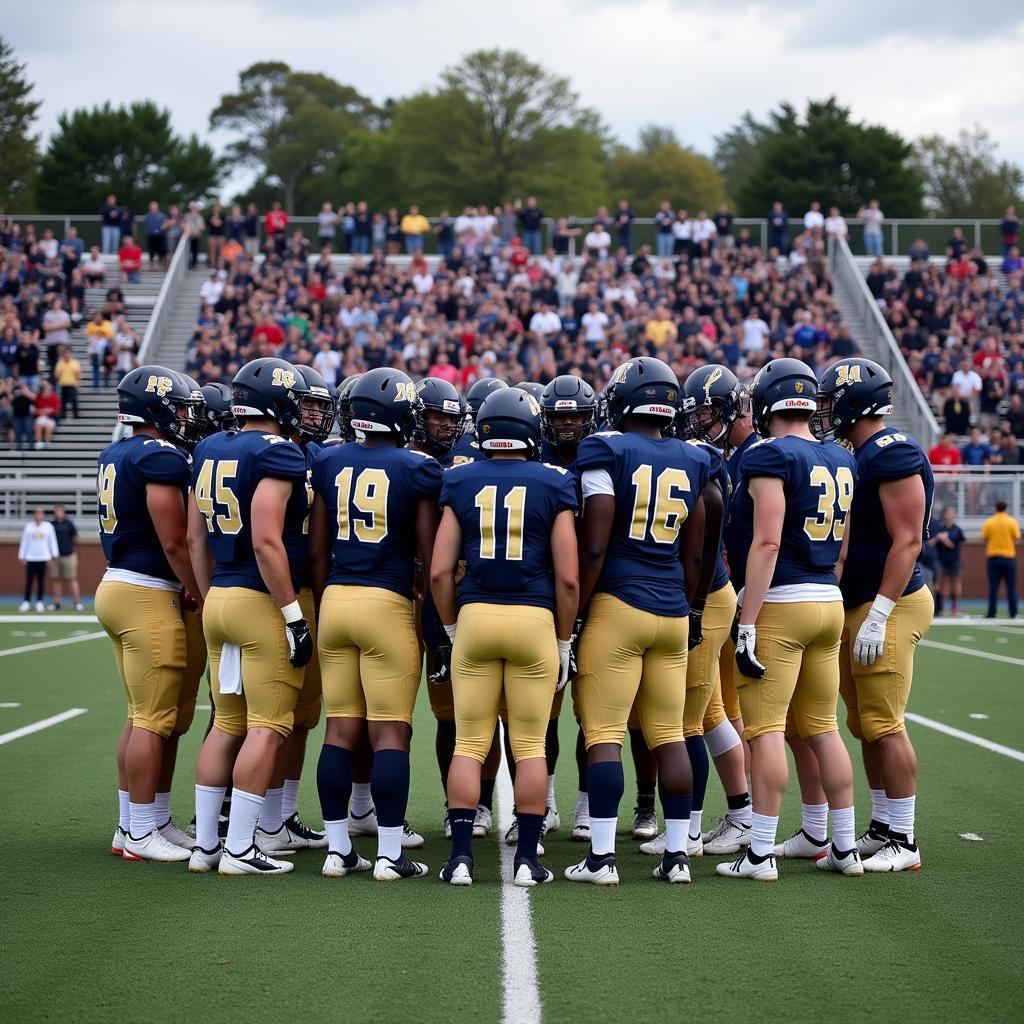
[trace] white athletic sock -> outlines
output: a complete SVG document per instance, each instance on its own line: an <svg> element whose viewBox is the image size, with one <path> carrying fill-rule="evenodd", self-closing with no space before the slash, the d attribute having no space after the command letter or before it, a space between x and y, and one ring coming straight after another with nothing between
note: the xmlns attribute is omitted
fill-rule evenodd
<svg viewBox="0 0 1024 1024"><path fill-rule="evenodd" d="M589 793L580 791L577 796L575 807L574 816L585 815L589 818Z"/></svg>
<svg viewBox="0 0 1024 1024"><path fill-rule="evenodd" d="M226 787L214 787L195 785L196 845L205 850L215 849L219 844L218 824L220 811L226 791Z"/></svg>
<svg viewBox="0 0 1024 1024"><path fill-rule="evenodd" d="M755 856L766 856L773 853L777 835L779 817L764 815L754 812L752 816L751 851Z"/></svg>
<svg viewBox="0 0 1024 1024"><path fill-rule="evenodd" d="M171 819L170 808L170 791L166 792L156 792L154 806L155 810L155 821L158 828L166 824Z"/></svg>
<svg viewBox="0 0 1024 1024"><path fill-rule="evenodd" d="M844 808L832 809L833 846L838 850L846 852L854 848L855 842L854 806Z"/></svg>
<svg viewBox="0 0 1024 1024"><path fill-rule="evenodd" d="M297 802L300 783L300 779L286 779L283 786L282 805L282 819L287 820L297 813Z"/></svg>
<svg viewBox="0 0 1024 1024"><path fill-rule="evenodd" d="M264 797L237 789L233 790L228 827L228 833L225 844L227 851L235 855L241 855L253 845L255 831L264 801Z"/></svg>
<svg viewBox="0 0 1024 1024"><path fill-rule="evenodd" d="M666 844L665 848L667 853L685 853L687 849L687 839L692 818L682 819L666 819Z"/></svg>
<svg viewBox="0 0 1024 1024"><path fill-rule="evenodd" d="M802 829L809 836L818 842L824 842L827 836L829 804L825 804L801 804L802 814ZM839 847L844 850L849 847Z"/></svg>
<svg viewBox="0 0 1024 1024"><path fill-rule="evenodd" d="M363 816L369 812L373 807L369 783L353 783L349 812L351 816Z"/></svg>
<svg viewBox="0 0 1024 1024"><path fill-rule="evenodd" d="M735 823L750 827L752 820L752 806L749 800L743 807L727 810L727 817Z"/></svg>
<svg viewBox="0 0 1024 1024"><path fill-rule="evenodd" d="M717 758L739 744L741 740L735 728L730 721L727 719L704 734L705 743L711 758Z"/></svg>
<svg viewBox="0 0 1024 1024"><path fill-rule="evenodd" d="M880 823L888 824L890 821L890 813L888 800L884 789L870 789L871 805L871 818Z"/></svg>
<svg viewBox="0 0 1024 1024"><path fill-rule="evenodd" d="M268 789L261 810L258 825L264 831L270 833L277 832L282 826L282 808L283 788Z"/></svg>
<svg viewBox="0 0 1024 1024"><path fill-rule="evenodd" d="M377 857L387 857L396 862L402 855L401 841L403 833L403 826L388 827L378 826L378 848Z"/></svg>
<svg viewBox="0 0 1024 1024"><path fill-rule="evenodd" d="M352 848L348 827L348 818L337 821L325 821L324 824L328 839L328 852L344 855L349 854Z"/></svg>
<svg viewBox="0 0 1024 1024"><path fill-rule="evenodd" d="M130 834L132 838L139 840L150 834L155 828L155 803L141 804L130 802L129 810L130 820Z"/></svg>
<svg viewBox="0 0 1024 1024"><path fill-rule="evenodd" d="M689 835L699 839L701 834L702 822L702 809L700 810L691 810L691 814L689 820Z"/></svg>
<svg viewBox="0 0 1024 1024"><path fill-rule="evenodd" d="M555 793L555 775L549 775L548 778L547 801L547 807L552 810L556 810Z"/></svg>
<svg viewBox="0 0 1024 1024"><path fill-rule="evenodd" d="M125 832L129 832L130 826L129 795L127 791L118 789L119 812L118 819L118 826Z"/></svg>
<svg viewBox="0 0 1024 1024"><path fill-rule="evenodd" d="M888 798L888 805L890 820L890 831L906 835L910 843L914 843L915 813L916 795L904 798Z"/></svg>
<svg viewBox="0 0 1024 1024"><path fill-rule="evenodd" d="M602 856L615 853L615 833L617 825L617 818L597 818L591 817L591 849L595 856Z"/></svg>

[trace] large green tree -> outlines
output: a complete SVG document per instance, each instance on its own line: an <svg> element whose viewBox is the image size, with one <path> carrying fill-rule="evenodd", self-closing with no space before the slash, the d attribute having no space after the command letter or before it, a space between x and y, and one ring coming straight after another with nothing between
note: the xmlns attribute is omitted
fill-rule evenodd
<svg viewBox="0 0 1024 1024"><path fill-rule="evenodd" d="M256 169L258 187L278 191L286 207L294 212L309 212L316 209L325 197L323 190L347 144L356 131L379 128L380 113L369 100L353 88L323 74L295 71L282 62L260 62L240 72L238 92L224 95L210 117L210 128L227 130L237 136L228 147L228 155L233 161Z"/></svg>
<svg viewBox="0 0 1024 1024"><path fill-rule="evenodd" d="M40 209L56 213L93 212L110 192L138 212L153 198L165 204L209 197L214 192L222 171L212 149L193 135L183 139L173 132L169 112L146 100L123 107L104 106L61 114L40 166L37 190Z"/></svg>
<svg viewBox="0 0 1024 1024"><path fill-rule="evenodd" d="M746 116L737 127L719 138L718 155L733 153L736 160L749 160L749 168L735 195L741 215L762 216L774 200L781 199L791 212L803 212L811 201L819 200L826 209L833 204L849 214L873 197L890 216L911 217L920 215L922 203L921 179L912 162L912 146L898 135L885 127L852 120L849 110L832 97L823 101L809 101L803 116L789 103L782 104L763 125Z"/></svg>
<svg viewBox="0 0 1024 1024"><path fill-rule="evenodd" d="M759 147L770 133L769 127L757 121L750 112L746 112L735 125L731 126L726 132L714 138L713 162L723 176L730 194L734 196L738 195L750 176Z"/></svg>
<svg viewBox="0 0 1024 1024"><path fill-rule="evenodd" d="M35 173L38 157L37 137L32 134L32 126L41 102L32 99L32 85L25 75L25 65L17 62L12 48L0 36L0 141L0 209L12 210L22 208L28 198Z"/></svg>
<svg viewBox="0 0 1024 1024"><path fill-rule="evenodd" d="M913 161L923 182L925 206L929 214L939 217L1000 217L1006 206L1020 203L1024 194L1024 174L1020 166L998 158L996 144L986 130L978 126L970 130L963 130L952 140L936 134L920 138L915 144Z"/></svg>

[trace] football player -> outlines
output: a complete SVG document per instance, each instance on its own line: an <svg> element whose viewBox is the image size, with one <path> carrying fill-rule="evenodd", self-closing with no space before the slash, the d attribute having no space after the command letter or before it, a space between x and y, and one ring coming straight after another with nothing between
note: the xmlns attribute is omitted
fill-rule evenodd
<svg viewBox="0 0 1024 1024"><path fill-rule="evenodd" d="M254 837L279 750L292 732L295 708L303 683L303 669L313 655L311 628L296 597L302 582L291 568L307 544L305 528L310 506L306 461L300 447L289 438L298 433L303 417L300 402L309 389L291 364L276 358L259 358L244 365L233 379L233 414L242 424L241 430L216 433L202 440L195 451L189 509L189 546L204 599L203 626L208 645L216 724L203 743L196 769L196 842L188 868L196 873L218 869L222 875L273 875L291 872L293 864L267 856ZM216 824L228 779L234 784L226 840L220 843Z"/></svg>
<svg viewBox="0 0 1024 1024"><path fill-rule="evenodd" d="M777 879L775 845L778 817L788 775L784 736L788 716L816 759L833 821L833 842L816 862L819 868L853 876L864 874L855 843L852 768L835 719L839 685L839 648L843 623L842 602L835 570L848 541L847 524L857 469L851 453L832 442L817 442L808 427L816 408L817 381L807 364L789 357L769 361L754 379L751 396L754 425L764 440L750 446L742 457L726 539L734 578L741 584L736 645L737 681L747 740L751 745L753 810L751 844L735 862L719 864L716 871L725 877L768 881Z"/></svg>
<svg viewBox="0 0 1024 1024"><path fill-rule="evenodd" d="M337 419L339 430L339 437L327 443L343 443L357 440L356 435L351 426L352 413L351 408L351 391L362 375L357 373L346 377L337 388L336 393Z"/></svg>
<svg viewBox="0 0 1024 1024"><path fill-rule="evenodd" d="M481 768L487 757L504 695L515 771L515 801L518 825L513 884L528 887L553 881L553 874L538 863L538 844L544 824L548 771L544 744L554 695L568 680L570 637L578 606L578 564L574 516L578 503L575 478L564 469L539 463L541 443L541 408L526 389L497 389L484 400L477 417L478 439L486 459L446 472L440 500L444 513L434 550L430 581L444 629L453 644L452 672L456 719L456 747L447 782L453 849L440 879L454 885L470 885L473 879L472 833L479 799ZM464 552L467 567L456 602L456 570Z"/></svg>
<svg viewBox="0 0 1024 1024"><path fill-rule="evenodd" d="M847 725L860 742L872 801L871 823L857 843L865 871L919 871L922 862L915 837L916 756L904 725L904 712L912 684L915 648L931 624L935 606L916 560L927 535L934 489L933 473L925 453L912 437L886 426L884 417L892 413L892 378L880 365L864 358L839 360L822 374L818 397L820 437L832 434L853 446L857 466L849 544L853 555L845 562L840 579L846 612L841 659L840 689L847 707Z"/></svg>
<svg viewBox="0 0 1024 1024"><path fill-rule="evenodd" d="M657 358L641 357L620 365L607 389L608 418L613 431L589 436L580 445L578 458L585 504L581 553L581 606L588 609L579 647L576 688L588 752L588 788L591 818L591 846L583 861L566 869L567 879L603 885L619 884L614 844L618 807L624 788L621 747L634 702L647 745L657 759L667 834L665 854L652 874L669 882L689 882L687 842L692 780L683 734L689 600L704 601L707 592L698 592L707 507L720 529L721 495L709 483L710 459L704 450L663 434L671 428L677 411L678 383L672 370Z"/></svg>
<svg viewBox="0 0 1024 1024"><path fill-rule="evenodd" d="M211 382L202 386L201 390L205 404L204 409L204 424L203 437L222 430L236 429L236 424L231 410L232 402L232 394L229 386L220 382Z"/></svg>
<svg viewBox="0 0 1024 1024"><path fill-rule="evenodd" d="M96 616L112 641L118 672L128 700L128 717L117 748L119 784L119 819L110 852L127 860L187 861L190 839L170 822L169 793L173 761L167 753L194 710L194 692L189 707L183 686L187 652L187 637L181 609L182 585L192 594L199 594L185 538L185 497L191 468L187 453L197 439L201 403L183 376L162 366L147 365L127 373L118 386L118 421L131 426L132 434L109 445L98 457L97 494L100 537L109 566L95 594Z"/></svg>
<svg viewBox="0 0 1024 1024"><path fill-rule="evenodd" d="M318 642L328 725L316 775L329 843L323 874L333 878L370 867L353 849L348 830L348 807L352 784L352 753L367 722L374 753L370 786L378 824L378 849L373 871L376 880L389 881L423 876L428 868L402 852L409 787L409 752L412 716L420 678L420 658L413 609L414 562L417 554L428 565L439 517L437 501L443 472L435 459L405 447L415 432L416 389L408 375L383 366L365 373L351 390L352 428L363 435L362 442L327 447L317 455L313 467L314 504L310 533L314 593L321 594Z"/></svg>
<svg viewBox="0 0 1024 1024"><path fill-rule="evenodd" d="M481 457L475 430L476 417L481 406L486 397L495 390L503 389L509 386L505 380L493 378L480 378L470 387L466 394L466 404L468 412L468 420L463 435L452 450L452 464L457 465L478 460Z"/></svg>
<svg viewBox="0 0 1024 1024"><path fill-rule="evenodd" d="M273 856L289 855L296 850L327 847L327 835L306 826L298 816L297 803L308 734L319 722L321 715L321 677L318 658L314 656L304 668L302 689L295 707L293 729L280 750L256 831L256 841L265 852ZM302 448L308 467L330 434L335 421L335 401L321 374L310 366L292 364L309 389L299 400L302 420L292 439ZM304 544L289 550L290 566L299 583L298 599L304 617L310 624L314 647L316 643L316 617L309 572L308 523L304 528ZM312 505L311 472L308 468L309 490L306 496Z"/></svg>

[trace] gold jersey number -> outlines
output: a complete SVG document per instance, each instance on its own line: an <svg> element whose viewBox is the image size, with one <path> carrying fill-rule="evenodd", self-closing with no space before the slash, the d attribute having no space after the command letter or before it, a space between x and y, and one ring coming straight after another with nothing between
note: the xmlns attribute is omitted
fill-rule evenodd
<svg viewBox="0 0 1024 1024"><path fill-rule="evenodd" d="M388 535L387 510L389 479L384 469L365 468L354 478L354 467L346 467L339 472L335 479L337 498L337 540L349 541L353 533L358 541L378 544ZM366 519L356 518L350 514L350 505Z"/></svg>
<svg viewBox="0 0 1024 1024"><path fill-rule="evenodd" d="M680 492L691 492L691 487L687 471L674 468L665 469L653 480L653 467L648 464L639 465L631 479L635 492L635 496L629 536L631 540L643 541L649 539L658 544L673 544L688 514L688 507Z"/></svg>
<svg viewBox="0 0 1024 1024"><path fill-rule="evenodd" d="M223 535L237 535L243 528L239 500L230 485L237 473L238 460L227 460L217 461L208 459L203 462L196 479L194 494L197 505L206 520L208 531L212 533L216 527ZM216 506L221 506L225 511L218 511Z"/></svg>
<svg viewBox="0 0 1024 1024"><path fill-rule="evenodd" d="M116 480L116 466L112 463L103 465L99 470L97 488L100 511L99 519L102 531L106 534L114 533L118 524L118 520L115 508L114 492Z"/></svg>
<svg viewBox="0 0 1024 1024"><path fill-rule="evenodd" d="M851 506L854 487L853 475L849 467L841 466L836 469L835 476L826 466L814 465L810 473L810 485L815 488L820 488L817 515L805 518L804 531L810 540L818 542L833 539L841 542L845 533L847 517Z"/></svg>
<svg viewBox="0 0 1024 1024"><path fill-rule="evenodd" d="M512 561L523 560L523 532L525 513L526 486L516 486L509 491L502 504L506 512L505 559ZM485 559L494 559L497 555L497 486L489 485L481 489L475 497L475 506L479 512L480 544L480 558Z"/></svg>

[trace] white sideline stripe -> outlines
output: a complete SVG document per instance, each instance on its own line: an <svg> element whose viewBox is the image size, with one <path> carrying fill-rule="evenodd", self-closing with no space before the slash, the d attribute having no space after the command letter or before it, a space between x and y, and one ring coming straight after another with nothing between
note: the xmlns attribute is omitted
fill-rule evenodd
<svg viewBox="0 0 1024 1024"><path fill-rule="evenodd" d="M108 636L105 632L99 631L84 635L42 642L19 647L0 650L0 657L12 655L78 643Z"/></svg>
<svg viewBox="0 0 1024 1024"><path fill-rule="evenodd" d="M95 615L85 614L72 615L68 614L34 613L36 614L14 614L0 615L0 624L34 623L38 624L55 623L92 623L98 621Z"/></svg>
<svg viewBox="0 0 1024 1024"><path fill-rule="evenodd" d="M515 848L504 843L504 837L513 822L514 793L502 748L502 758L498 773L498 819L497 840L499 845L502 883L501 903L502 975L502 1024L541 1024L541 1007L537 971L537 958L528 888L516 887L513 882Z"/></svg>
<svg viewBox="0 0 1024 1024"><path fill-rule="evenodd" d="M0 735L0 746L12 741L56 725L85 713L88 709L80 708L71 708L61 713L9 732Z"/></svg>
<svg viewBox="0 0 1024 1024"><path fill-rule="evenodd" d="M922 638L919 642L920 646L942 650L950 652L963 654L979 658L1020 666L1024 666L1024 659L1017 658L934 641Z"/></svg>
<svg viewBox="0 0 1024 1024"><path fill-rule="evenodd" d="M1021 762L1024 762L1024 752L1005 746L914 713L905 712L905 718L926 727Z"/></svg>

